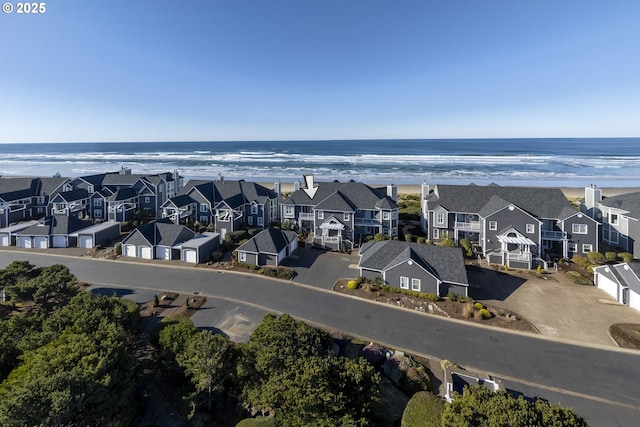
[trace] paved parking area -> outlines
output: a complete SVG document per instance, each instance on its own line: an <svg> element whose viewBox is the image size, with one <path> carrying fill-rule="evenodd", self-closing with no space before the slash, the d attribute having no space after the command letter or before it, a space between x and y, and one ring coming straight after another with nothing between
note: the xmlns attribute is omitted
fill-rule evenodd
<svg viewBox="0 0 640 427"><path fill-rule="evenodd" d="M470 296L483 301L489 305L514 311L533 323L542 335L600 345L615 346L615 342L610 336L608 330L609 326L616 323L640 323L640 311L619 304L604 291L593 286L576 285L562 272L551 273L540 276L534 272L516 273L506 273L488 269L470 272L468 276L471 285Z"/></svg>
<svg viewBox="0 0 640 427"><path fill-rule="evenodd" d="M309 245L299 249L281 264L296 270L297 275L293 278L294 282L300 283L327 289L332 289L335 282L342 278L354 278L358 276L359 272L357 268L359 256L327 251L316 249L312 249Z"/></svg>

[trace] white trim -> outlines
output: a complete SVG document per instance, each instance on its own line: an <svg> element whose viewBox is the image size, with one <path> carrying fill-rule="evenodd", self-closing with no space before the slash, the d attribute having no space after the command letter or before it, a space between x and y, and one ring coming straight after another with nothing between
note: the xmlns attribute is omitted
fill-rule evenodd
<svg viewBox="0 0 640 427"><path fill-rule="evenodd" d="M489 230L493 231L497 231L497 221L489 221L488 228Z"/></svg>
<svg viewBox="0 0 640 427"><path fill-rule="evenodd" d="M575 234L588 234L588 225L586 224L579 223L576 223L572 224L572 233Z"/></svg>
<svg viewBox="0 0 640 427"><path fill-rule="evenodd" d="M400 276L400 288L403 289L409 289L409 278L405 276Z"/></svg>
<svg viewBox="0 0 640 427"><path fill-rule="evenodd" d="M320 210L318 210L317 213L317 218L322 220L323 218L324 220L324 211Z"/></svg>
<svg viewBox="0 0 640 427"><path fill-rule="evenodd" d="M421 288L421 280L418 278L412 278L411 281L411 290L413 291L417 291L419 292Z"/></svg>
<svg viewBox="0 0 640 427"><path fill-rule="evenodd" d="M593 250L593 245L591 244L583 244L582 247L582 252L585 253L592 252ZM588 247L588 251L587 249Z"/></svg>
<svg viewBox="0 0 640 427"><path fill-rule="evenodd" d="M526 233L531 234L535 233L535 224L526 224Z"/></svg>
<svg viewBox="0 0 640 427"><path fill-rule="evenodd" d="M242 251L241 250L238 254L238 258L239 262L246 262L246 252Z"/></svg>

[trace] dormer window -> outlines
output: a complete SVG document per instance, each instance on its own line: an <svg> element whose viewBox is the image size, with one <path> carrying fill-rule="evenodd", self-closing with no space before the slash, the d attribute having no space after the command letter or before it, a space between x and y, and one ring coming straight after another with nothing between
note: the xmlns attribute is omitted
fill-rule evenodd
<svg viewBox="0 0 640 427"><path fill-rule="evenodd" d="M257 204L251 204L251 214L253 215L257 215L258 213L258 208Z"/></svg>

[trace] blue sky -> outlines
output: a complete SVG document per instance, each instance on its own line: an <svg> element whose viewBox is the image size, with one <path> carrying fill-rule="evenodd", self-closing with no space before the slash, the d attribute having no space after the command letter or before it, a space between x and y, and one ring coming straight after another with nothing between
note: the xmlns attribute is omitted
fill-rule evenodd
<svg viewBox="0 0 640 427"><path fill-rule="evenodd" d="M0 14L0 142L325 139L406 138L577 137L640 136L640 0L486 0L480 1L278 0L110 0L74 1L50 0L43 15Z"/></svg>

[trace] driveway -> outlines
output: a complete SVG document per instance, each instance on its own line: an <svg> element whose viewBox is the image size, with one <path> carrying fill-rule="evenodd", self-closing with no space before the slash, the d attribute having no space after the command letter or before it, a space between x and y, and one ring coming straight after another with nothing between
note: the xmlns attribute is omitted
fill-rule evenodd
<svg viewBox="0 0 640 427"><path fill-rule="evenodd" d="M305 246L295 251L290 257L283 261L282 265L293 268L297 273L293 280L295 282L309 285L325 289L332 289L336 281L343 278L356 278L359 274L357 267L359 256L327 251L317 249L313 249L309 246Z"/></svg>
<svg viewBox="0 0 640 427"><path fill-rule="evenodd" d="M540 276L534 272L500 272L489 269L474 269L468 275L471 287L470 296L492 306L514 311L533 323L542 335L594 344L616 346L615 342L610 336L608 330L609 326L616 323L640 323L640 311L619 304L604 291L593 286L577 285L562 272L556 272Z"/></svg>

